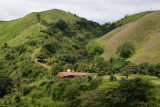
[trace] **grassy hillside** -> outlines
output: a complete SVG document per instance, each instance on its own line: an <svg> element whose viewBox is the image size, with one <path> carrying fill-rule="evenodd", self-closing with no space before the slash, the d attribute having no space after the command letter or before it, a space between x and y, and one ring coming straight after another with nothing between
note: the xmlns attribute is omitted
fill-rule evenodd
<svg viewBox="0 0 160 107"><path fill-rule="evenodd" d="M154 12L152 11L148 11L144 12L138 13L132 15L128 15L127 17L127 15L123 18L116 22L117 25L124 25L132 22L135 21L140 18L148 14Z"/></svg>
<svg viewBox="0 0 160 107"><path fill-rule="evenodd" d="M1 62L0 68L1 70L6 72L9 74L13 72L18 69L21 65L23 61L28 61L31 57L32 53L37 49L40 51L35 55L35 58L37 54L43 55L42 54L46 57L44 58L48 58L53 59L49 62L57 62L57 57L61 56L61 54L74 54L78 49L85 48L86 45L89 40L102 35L101 31L101 27L98 23L81 18L75 15L68 12L66 12L62 10L52 9L54 10L49 10L41 12L34 12L25 16L22 18L16 20L10 21L0 21L0 55L1 53L0 60L0 64ZM8 69L4 66L7 66L10 65L9 69Z"/></svg>
<svg viewBox="0 0 160 107"><path fill-rule="evenodd" d="M59 21L61 19L71 24L75 23L76 21L80 20L80 18L66 12L61 10L53 9L54 10L50 10L42 12L36 12L29 14L24 17L20 19L15 20L6 22L0 22L0 43L2 43L7 42L13 38L17 37L18 35L22 35L21 32L29 28L43 20L45 20L49 23L55 23ZM40 16L40 18L38 21L37 14L41 15Z"/></svg>
<svg viewBox="0 0 160 107"><path fill-rule="evenodd" d="M127 41L133 43L136 49L136 53L127 60L129 60L137 64L143 63L144 62L155 63L159 63L160 59L159 49L160 49L158 46L160 42L159 41L160 36L159 34L160 20L159 22L160 15L160 11L154 11L156 12L147 13L149 14L145 15L137 20L122 26L114 30L100 38L99 41L100 41L104 44L105 48L105 51L103 55L102 56L106 59L110 59L108 58L117 56L116 53L117 47L121 44ZM135 20L135 18L132 19Z"/></svg>

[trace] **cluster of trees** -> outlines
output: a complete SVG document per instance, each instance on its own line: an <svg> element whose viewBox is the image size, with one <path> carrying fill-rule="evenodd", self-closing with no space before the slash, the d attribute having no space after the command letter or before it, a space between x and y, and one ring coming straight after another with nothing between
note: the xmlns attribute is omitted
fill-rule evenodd
<svg viewBox="0 0 160 107"><path fill-rule="evenodd" d="M1 98L5 95L11 93L11 89L13 88L13 80L7 75L3 73L0 73L0 98Z"/></svg>
<svg viewBox="0 0 160 107"><path fill-rule="evenodd" d="M125 42L119 46L116 52L118 54L120 55L118 56L125 58L129 58L135 51L134 45L129 42Z"/></svg>

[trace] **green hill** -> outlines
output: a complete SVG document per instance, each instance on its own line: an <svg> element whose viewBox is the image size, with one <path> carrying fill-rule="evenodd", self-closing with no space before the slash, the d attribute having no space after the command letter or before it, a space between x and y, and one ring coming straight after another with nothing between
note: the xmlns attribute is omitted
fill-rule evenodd
<svg viewBox="0 0 160 107"><path fill-rule="evenodd" d="M15 20L6 22L0 22L0 43L9 42L9 40L10 40L18 36L19 34L20 36L22 32L28 29L34 25L38 23L39 23L39 21L45 20L49 23L55 23L59 21L60 19L64 20L69 23L72 24L79 20L80 20L80 18L70 14L66 12L61 10L53 9L54 10L50 10L42 12L34 12L30 14L26 15L26 16L20 19ZM39 20L37 14L39 14L40 19Z"/></svg>
<svg viewBox="0 0 160 107"><path fill-rule="evenodd" d="M108 58L117 56L116 53L117 47L121 44L127 41L133 43L136 49L136 53L127 60L129 60L137 64L144 63L142 62L155 63L159 63L160 59L159 49L159 40L160 36L159 34L160 20L159 22L160 15L160 11L156 11L147 14L132 22L124 25L110 32L99 39L104 45L105 47L105 51L103 55L102 56L106 59L110 59Z"/></svg>
<svg viewBox="0 0 160 107"><path fill-rule="evenodd" d="M73 54L79 49L84 48L90 39L92 39L98 37L102 35L101 27L98 23L81 18L71 13L62 10L52 9L54 10L49 10L41 12L34 12L25 16L22 18L16 20L10 21L0 21L0 54L1 54L0 58L0 62L2 62L1 66L0 64L0 69L3 71L8 71L6 72L11 73L15 70L20 67L23 61L29 61L27 60L31 58L32 53L37 49L39 49L38 53L35 55L39 54L44 55L46 59L47 58L52 58L55 59L50 62L54 62L62 53ZM12 64L9 66L10 70L7 69L8 64Z"/></svg>

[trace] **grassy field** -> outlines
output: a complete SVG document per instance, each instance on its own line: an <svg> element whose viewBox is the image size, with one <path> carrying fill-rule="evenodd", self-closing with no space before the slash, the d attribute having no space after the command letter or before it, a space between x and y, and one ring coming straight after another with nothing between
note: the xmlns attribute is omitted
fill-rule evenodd
<svg viewBox="0 0 160 107"><path fill-rule="evenodd" d="M105 59L109 59L110 57L114 57L118 56L116 54L117 47L121 44L127 41L133 43L136 49L136 53L127 60L129 60L137 64L144 63L142 62L155 63L159 63L160 59L160 53L159 55L160 46L159 48L160 42L160 29L159 31L160 23L159 19L160 17L160 11L156 11L154 12L143 13L140 15L141 14L137 14L137 17L133 17L133 20L131 20L132 18L131 16L128 17L129 19L126 18L126 22L123 18L122 21L124 23L129 22L131 21L131 23L126 24L114 30L100 38L99 41L102 42L105 48L105 51L103 55L102 55ZM141 18L137 19L139 17Z"/></svg>
<svg viewBox="0 0 160 107"><path fill-rule="evenodd" d="M154 12L152 11L145 11L147 12L143 12L131 15L127 16L116 22L118 24L123 24L121 25L127 24L133 22L142 17L148 14Z"/></svg>
<svg viewBox="0 0 160 107"><path fill-rule="evenodd" d="M158 77L146 75L133 75L133 74L129 76L128 79L133 79L139 77L145 80L146 81L150 81L154 84L160 86L160 79ZM122 78L126 78L126 77L120 74L116 74L113 76L115 76L117 80L121 80ZM102 78L107 82L110 81L110 75L107 75Z"/></svg>

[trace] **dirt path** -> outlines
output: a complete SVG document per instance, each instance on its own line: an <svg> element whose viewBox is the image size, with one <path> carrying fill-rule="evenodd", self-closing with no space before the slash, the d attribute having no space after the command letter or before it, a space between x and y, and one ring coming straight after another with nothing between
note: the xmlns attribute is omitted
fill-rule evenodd
<svg viewBox="0 0 160 107"><path fill-rule="evenodd" d="M38 58L35 57L37 56L35 56L37 52L38 49L36 49L31 56L31 60L37 63L42 66L47 68L50 69L51 67L43 63L38 62Z"/></svg>
<svg viewBox="0 0 160 107"><path fill-rule="evenodd" d="M43 66L44 67L48 68L49 70L51 67L43 63L38 62L38 59L36 57L35 62Z"/></svg>
<svg viewBox="0 0 160 107"><path fill-rule="evenodd" d="M35 56L38 49L37 49L32 53L31 58L31 60L34 61Z"/></svg>

